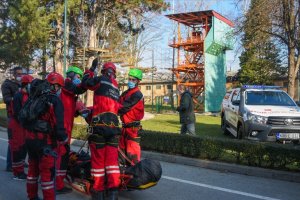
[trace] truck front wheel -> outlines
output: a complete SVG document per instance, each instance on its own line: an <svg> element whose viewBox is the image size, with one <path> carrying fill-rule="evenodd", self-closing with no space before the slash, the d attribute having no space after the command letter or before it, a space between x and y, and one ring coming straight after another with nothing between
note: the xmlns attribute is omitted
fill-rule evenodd
<svg viewBox="0 0 300 200"><path fill-rule="evenodd" d="M244 135L244 130L242 125L241 124L238 126L237 135L237 139L242 139Z"/></svg>
<svg viewBox="0 0 300 200"><path fill-rule="evenodd" d="M227 130L227 126L225 121L225 117L226 116L222 115L221 120L221 128L222 130L225 135L229 135L229 131Z"/></svg>

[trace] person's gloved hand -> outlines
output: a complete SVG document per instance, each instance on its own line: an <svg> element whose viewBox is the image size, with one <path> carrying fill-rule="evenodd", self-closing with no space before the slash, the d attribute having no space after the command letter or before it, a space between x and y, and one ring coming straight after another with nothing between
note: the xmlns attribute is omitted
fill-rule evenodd
<svg viewBox="0 0 300 200"><path fill-rule="evenodd" d="M94 72L98 65L98 58L95 58L92 63L92 65L90 69L90 71Z"/></svg>
<svg viewBox="0 0 300 200"><path fill-rule="evenodd" d="M177 111L179 112L180 111L180 107L177 107L176 110Z"/></svg>
<svg viewBox="0 0 300 200"><path fill-rule="evenodd" d="M78 78L74 78L72 82L74 82L72 83L76 85L76 86L80 84L81 82L82 81Z"/></svg>

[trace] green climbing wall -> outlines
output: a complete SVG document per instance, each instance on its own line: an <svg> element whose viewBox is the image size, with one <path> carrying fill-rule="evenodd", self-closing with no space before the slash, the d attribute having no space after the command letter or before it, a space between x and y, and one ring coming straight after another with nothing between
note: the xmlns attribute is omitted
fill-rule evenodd
<svg viewBox="0 0 300 200"><path fill-rule="evenodd" d="M226 90L226 56L225 51L231 49L233 45L232 28L224 22L212 16L212 26L206 37L204 43L205 55L205 91L204 112L216 112L220 111L221 107L222 100L225 94Z"/></svg>

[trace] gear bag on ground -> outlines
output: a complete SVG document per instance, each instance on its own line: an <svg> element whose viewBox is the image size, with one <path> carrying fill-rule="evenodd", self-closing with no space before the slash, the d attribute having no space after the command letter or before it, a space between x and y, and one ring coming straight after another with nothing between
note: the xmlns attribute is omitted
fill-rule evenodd
<svg viewBox="0 0 300 200"><path fill-rule="evenodd" d="M160 164L157 160L145 159L140 161L140 162L133 166L126 166L125 170L121 170L121 176L122 182L126 185L120 185L121 190L125 189L140 190L147 189L151 187L156 185L160 179L162 174L162 169ZM68 180L72 187L82 192L89 193L89 190L93 182L92 178L90 174L91 167L90 160L90 155L86 152L82 151L79 153L71 152L70 157L68 169ZM84 185L84 189L78 189L78 185Z"/></svg>
<svg viewBox="0 0 300 200"><path fill-rule="evenodd" d="M149 159L145 159L140 161L140 162L133 166L128 167L125 171L126 176L127 175L131 175L134 177L128 182L127 186L128 188L142 190L142 189L146 189L153 186L157 184L157 183L160 179L162 174L162 169L160 164L158 161Z"/></svg>

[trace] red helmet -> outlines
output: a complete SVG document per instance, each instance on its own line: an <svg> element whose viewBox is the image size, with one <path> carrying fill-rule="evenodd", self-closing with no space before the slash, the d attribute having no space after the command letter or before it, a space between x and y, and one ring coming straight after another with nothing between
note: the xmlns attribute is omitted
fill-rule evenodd
<svg viewBox="0 0 300 200"><path fill-rule="evenodd" d="M116 65L115 67L114 63L110 62L106 62L106 64L105 62L102 68L101 72L103 72L109 69L112 69L115 74L116 72Z"/></svg>
<svg viewBox="0 0 300 200"><path fill-rule="evenodd" d="M33 77L30 75L23 75L21 79L21 83L24 84L26 84L31 83L34 78L35 77Z"/></svg>
<svg viewBox="0 0 300 200"><path fill-rule="evenodd" d="M47 80L50 84L57 84L61 86L64 86L64 79L62 75L58 73L54 72L53 72L49 74L48 73Z"/></svg>

